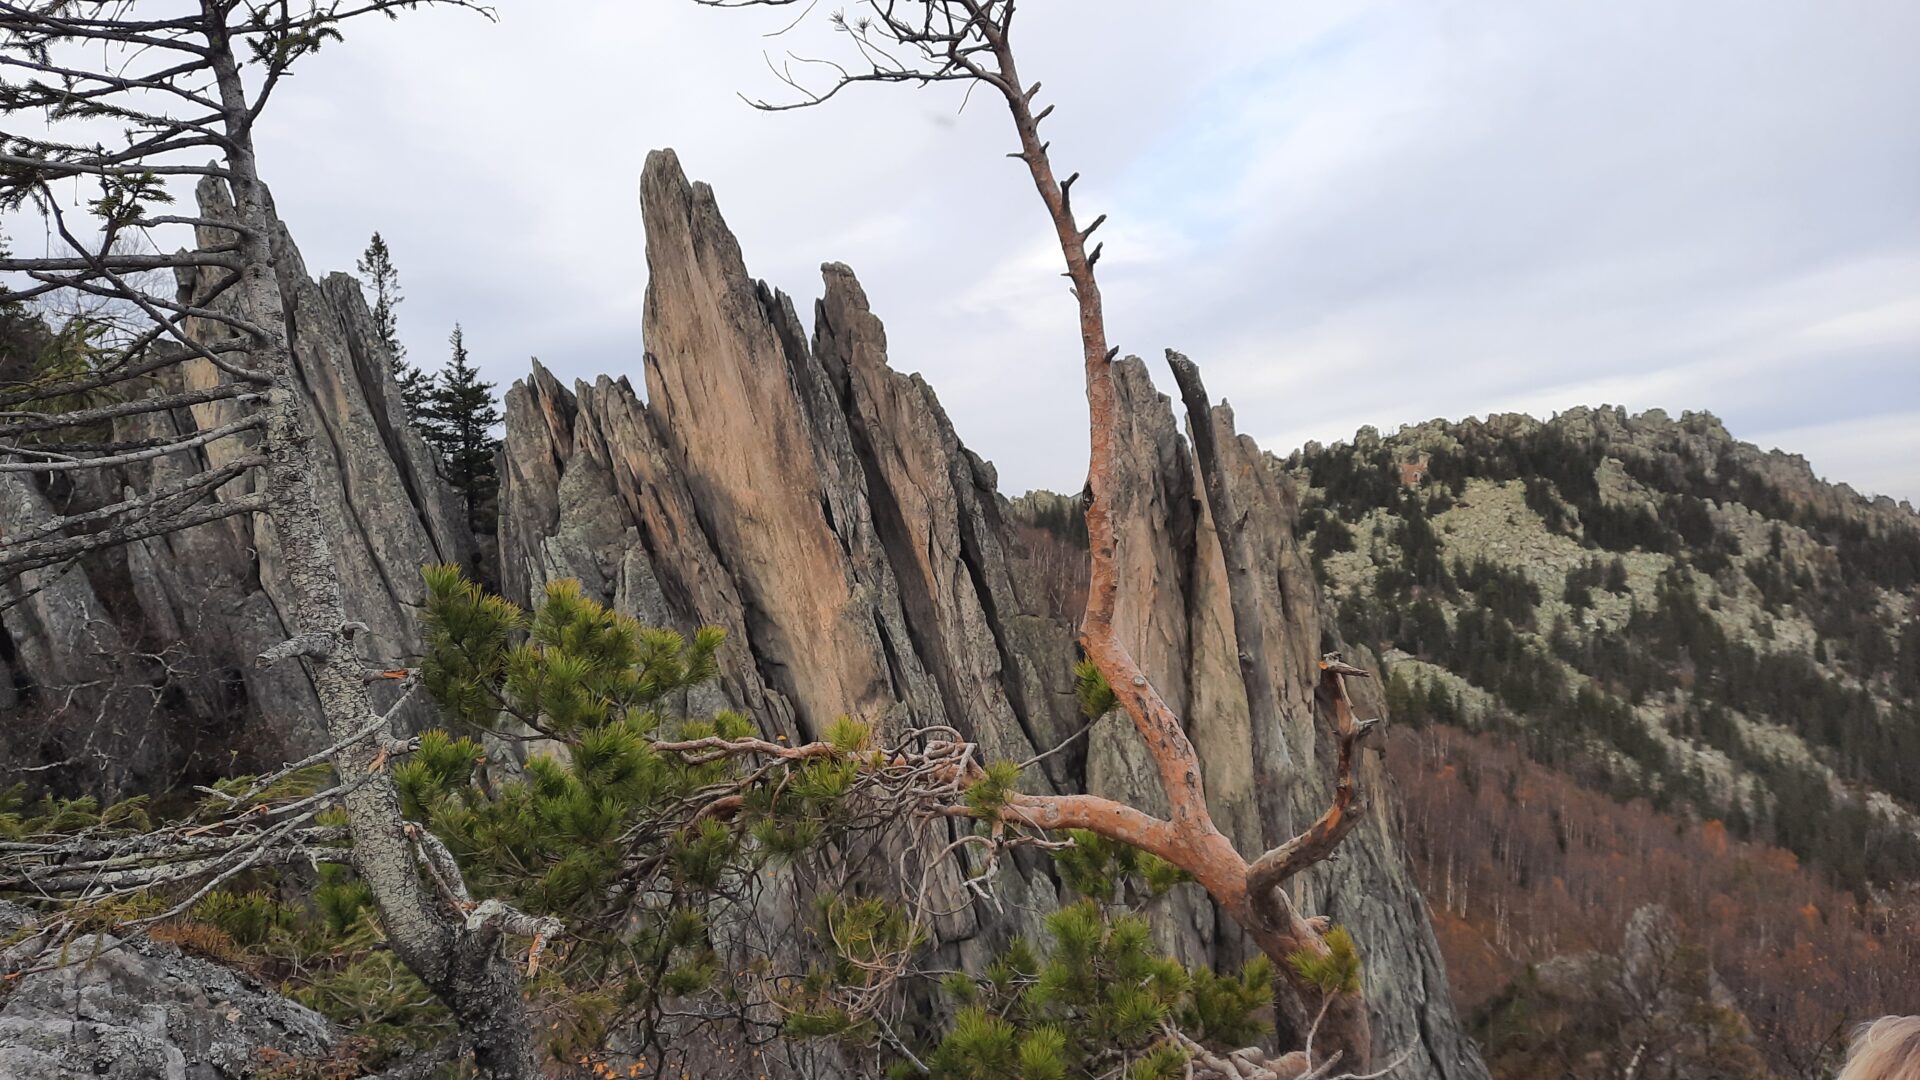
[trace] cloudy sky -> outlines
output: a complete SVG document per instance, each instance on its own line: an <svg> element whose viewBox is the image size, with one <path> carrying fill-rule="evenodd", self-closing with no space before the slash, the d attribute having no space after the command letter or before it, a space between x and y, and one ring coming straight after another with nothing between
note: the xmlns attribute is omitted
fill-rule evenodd
<svg viewBox="0 0 1920 1080"><path fill-rule="evenodd" d="M1109 0L1029 0L1017 25L1024 75L1045 81L1056 164L1083 173L1075 203L1110 216L1102 265L1113 341L1155 361L1168 345L1193 355L1246 430L1274 451L1423 419L1601 404L1715 411L1740 438L1805 454L1822 476L1920 501L1920 5L1907 0L1609 0L1337 3ZM857 87L822 109L763 115L737 95L779 97L764 51L833 49L825 33L766 38L787 16L698 8L688 0L498 0L498 24L448 11L365 25L313 60L277 98L261 153L280 206L314 270L348 268L374 228L389 238L406 292L401 328L415 360L438 362L455 319L490 376L505 385L536 355L564 377L639 372L645 268L635 182L647 150L672 145L693 178L710 181L754 271L811 308L822 260L853 264L889 330L894 366L927 374L970 444L997 463L1006 489L1077 487L1085 467L1073 312L1041 209L1011 149L1009 121L984 95L963 110L958 88Z"/></svg>

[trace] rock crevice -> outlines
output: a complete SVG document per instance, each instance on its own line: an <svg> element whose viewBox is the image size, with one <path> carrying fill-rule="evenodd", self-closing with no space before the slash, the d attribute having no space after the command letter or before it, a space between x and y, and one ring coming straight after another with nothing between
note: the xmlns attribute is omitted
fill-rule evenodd
<svg viewBox="0 0 1920 1080"><path fill-rule="evenodd" d="M54 766L36 775L70 791L112 797L138 791L164 791L238 768L267 768L325 744L316 697L299 664L258 667L255 657L293 632L283 602L288 568L265 518L236 517L30 573L0 591L0 636L14 645L0 661L0 704L10 721L0 733L9 762L25 767ZM386 353L356 280L340 273L314 282L284 227L274 242L300 386L316 447L316 483L349 612L370 628L365 647L370 662L404 662L422 650L417 614L426 597L419 568L433 562L475 563L475 544L432 451L407 425ZM79 482L16 476L0 490L0 528L114 502L121 492L177 481L256 451L249 435ZM116 421L117 439L174 439L233 421L245 405L224 400ZM191 357L159 374L157 393L211 386L221 378L206 361ZM218 221L233 214L231 195L211 179L197 190L202 217ZM183 299L204 304L213 291L211 278L184 271L176 282ZM189 331L210 343L233 332L212 320L195 320ZM245 496L250 478L225 484L217 498ZM402 717L410 725L428 720L426 708L412 704ZM224 242L222 230L203 226L201 243ZM234 302L230 294L209 302L219 309Z"/></svg>

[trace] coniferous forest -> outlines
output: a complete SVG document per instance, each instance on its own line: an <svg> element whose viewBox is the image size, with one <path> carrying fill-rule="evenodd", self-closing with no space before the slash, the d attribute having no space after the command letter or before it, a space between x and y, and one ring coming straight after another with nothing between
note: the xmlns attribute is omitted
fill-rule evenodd
<svg viewBox="0 0 1920 1080"><path fill-rule="evenodd" d="M1079 189L1084 143L1061 143L1051 48L1030 49L1013 0L930 0L828 11L788 0L684 0L690 8L759 8L842 47L831 61L791 55L739 108L835 116L840 96L933 94L997 137L1008 198L1029 221L1064 331L1031 347L1070 375L1077 490L1011 495L882 321L854 268L829 261L802 303L750 271L755 246L668 148L648 153L639 181L645 288L631 365L567 384L539 361L513 368L471 313L446 318L391 221L356 224L354 272L312 276L272 186L301 115L281 90L397 20L500 17L475 1L0 0L0 675L0 1077L231 1080L926 1077L933 1080L1828 1079L1858 1025L1920 1001L1920 516L1735 438L1713 415L1598 407L1412 425L1276 455L1218 394L1241 369L1126 353L1136 263L1102 264L1126 191Z"/></svg>
<svg viewBox="0 0 1920 1080"><path fill-rule="evenodd" d="M1917 703L1898 657L1911 649L1920 537L1907 512L1838 494L1786 460L1734 441L1711 415L1637 416L1602 408L1539 422L1517 417L1424 425L1295 454L1287 464L1304 488L1300 528L1349 638L1376 644L1388 666L1387 705L1410 751L1396 768L1406 831L1447 937L1456 995L1473 1005L1492 1067L1524 1075L1543 1066L1531 1010L1574 1011L1597 1004L1556 997L1538 981L1538 965L1584 950L1617 950L1631 913L1655 903L1674 917L1676 939L1712 965L1778 1075L1818 1075L1846 1036L1848 1011L1889 1012L1915 996L1910 940L1920 848L1912 817Z"/></svg>

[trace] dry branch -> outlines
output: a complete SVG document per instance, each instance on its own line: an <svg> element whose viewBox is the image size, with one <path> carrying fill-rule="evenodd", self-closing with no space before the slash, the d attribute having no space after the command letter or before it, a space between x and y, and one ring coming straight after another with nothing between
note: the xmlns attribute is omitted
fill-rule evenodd
<svg viewBox="0 0 1920 1080"><path fill-rule="evenodd" d="M1116 441L1120 421L1111 364L1119 349L1108 344L1101 291L1094 272L1100 249L1088 252L1086 242L1105 216L1081 228L1068 194L1077 174L1059 182L1039 125L1054 109L1033 110L1041 85L1021 78L1011 40L1015 0L867 0L856 16L834 15L834 26L852 40L861 68L830 62L808 65L830 77L826 86L805 86L786 66L775 71L800 97L783 105L754 101L763 110L820 105L854 83L968 81L999 92L1013 121L1019 149L1007 155L1023 163L1052 224L1078 310L1090 434L1087 518L1091 584L1081 625L1081 646L1105 678L1148 750L1171 809L1166 821L1093 796L1014 797L1006 809L1007 819L1037 828L1086 828L1162 856L1192 875L1277 964L1298 997L1323 1016L1327 1043L1348 1064L1364 1069L1372 1055L1366 1004L1358 992L1325 996L1284 961L1296 952L1325 955L1325 921L1302 918L1278 884L1303 867L1326 857L1351 828L1356 792L1352 750L1367 729L1342 711L1337 725L1342 747L1333 805L1307 832L1258 857L1259 877L1216 826L1207 807L1200 763L1183 725L1133 658L1114 626L1121 587L1114 510L1124 483ZM1226 478L1221 475L1210 421L1193 425L1212 463L1201 462L1229 567L1229 583L1244 674L1259 729L1257 790L1278 791L1287 762L1264 642L1258 630L1258 597ZM712 7L791 7L800 0L695 0ZM1332 680L1335 707L1345 709L1343 676L1358 670L1323 666L1322 683ZM1193 370L1189 412L1210 413ZM1262 816L1273 824L1286 820L1271 794L1262 799Z"/></svg>

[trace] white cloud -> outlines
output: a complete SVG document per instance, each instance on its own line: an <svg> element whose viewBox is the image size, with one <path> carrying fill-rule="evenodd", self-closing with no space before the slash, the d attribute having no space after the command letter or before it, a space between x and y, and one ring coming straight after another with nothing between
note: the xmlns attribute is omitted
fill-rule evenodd
<svg viewBox="0 0 1920 1080"><path fill-rule="evenodd" d="M1081 170L1076 205L1110 215L1102 264L1113 341L1154 360L1169 345L1193 355L1247 430L1275 450L1414 419L1600 403L1715 410L1735 432L1824 439L1815 464L1861 487L1920 497L1920 455L1846 454L1847 433L1920 395L1920 130L1909 114L1920 93L1920 5L1880 0L1808 5L1781 0L1579 0L1556 4L1419 5L1055 0L1022 8L1023 70L1058 108L1049 130L1062 171ZM280 206L314 269L348 268L376 227L391 241L408 299L399 313L415 359L436 360L455 319L491 377L509 382L535 353L565 376L638 373L645 265L634 183L648 149L674 145L691 175L712 183L752 267L808 308L822 260L853 264L888 328L895 366L927 374L968 442L999 465L1005 487L1077 486L1085 466L1074 313L1038 206L995 102L979 93L961 115L957 88L856 87L824 109L769 115L746 108L736 94L779 95L759 53L791 12L713 11L679 0L499 0L501 24L434 10L355 30L287 84L262 130L263 158Z"/></svg>

